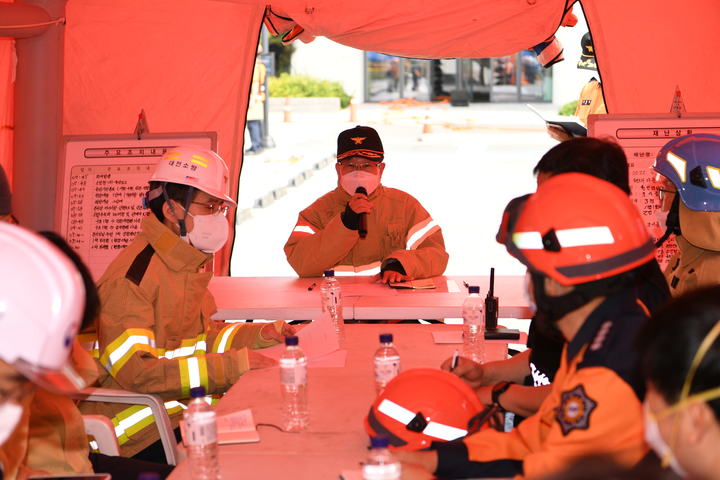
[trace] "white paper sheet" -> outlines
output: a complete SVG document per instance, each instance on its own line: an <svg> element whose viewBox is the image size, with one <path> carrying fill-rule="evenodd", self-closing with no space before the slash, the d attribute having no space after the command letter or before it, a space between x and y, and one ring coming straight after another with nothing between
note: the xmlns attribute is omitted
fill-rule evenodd
<svg viewBox="0 0 720 480"><path fill-rule="evenodd" d="M299 341L299 346L309 360L317 359L335 351L339 350L339 345L333 324L329 314L324 313L309 324L302 327L297 334ZM257 352L268 357L278 360L286 347L282 344L260 350Z"/></svg>
<svg viewBox="0 0 720 480"><path fill-rule="evenodd" d="M437 344L463 344L462 330L451 330L445 331L439 330L432 332L434 342Z"/></svg>

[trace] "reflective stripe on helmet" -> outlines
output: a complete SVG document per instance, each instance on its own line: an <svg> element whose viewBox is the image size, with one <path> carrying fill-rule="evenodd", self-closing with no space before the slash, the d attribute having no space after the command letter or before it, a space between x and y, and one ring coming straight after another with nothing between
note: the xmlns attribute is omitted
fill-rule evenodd
<svg viewBox="0 0 720 480"><path fill-rule="evenodd" d="M609 227L605 226L596 226L594 227L586 227L556 230L555 233L561 247L571 247L597 245L614 244L615 240ZM540 250L545 248L540 232L518 232L513 234L512 239L517 248L525 250Z"/></svg>
<svg viewBox="0 0 720 480"><path fill-rule="evenodd" d="M422 433L442 440L448 441L457 439L467 434L466 430L438 423L430 420ZM380 412L405 425L409 424L417 415L413 412L387 399L383 399L377 409Z"/></svg>
<svg viewBox="0 0 720 480"><path fill-rule="evenodd" d="M668 162L675 170L679 177L681 182L686 183L686 167L687 161L672 152L668 152L666 157Z"/></svg>
<svg viewBox="0 0 720 480"><path fill-rule="evenodd" d="M720 169L711 166L707 166L706 170L707 170L708 177L712 185L716 189L720 189Z"/></svg>

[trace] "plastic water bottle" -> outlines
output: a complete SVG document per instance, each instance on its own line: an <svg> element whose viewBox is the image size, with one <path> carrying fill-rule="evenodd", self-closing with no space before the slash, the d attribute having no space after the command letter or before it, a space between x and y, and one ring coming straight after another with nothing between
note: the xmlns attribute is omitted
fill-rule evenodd
<svg viewBox="0 0 720 480"><path fill-rule="evenodd" d="M279 360L282 398L282 426L285 431L296 432L305 430L309 423L309 415L307 393L307 359L298 346L298 336L285 337L286 349Z"/></svg>
<svg viewBox="0 0 720 480"><path fill-rule="evenodd" d="M367 460L362 469L363 480L400 480L401 476L401 463L393 457L388 449L388 441L387 437L371 437L371 449Z"/></svg>
<svg viewBox="0 0 720 480"><path fill-rule="evenodd" d="M380 346L376 351L374 357L374 371L376 392L379 393L400 371L400 357L398 352L393 345L393 335L389 333L385 333L379 335Z"/></svg>
<svg viewBox="0 0 720 480"><path fill-rule="evenodd" d="M463 327L464 355L476 362L483 363L485 359L484 316L484 300L479 296L479 286L469 286L469 295L465 300L463 304Z"/></svg>
<svg viewBox="0 0 720 480"><path fill-rule="evenodd" d="M217 480L221 478L219 469L218 460L217 427L216 414L204 399L206 392L203 386L190 389L191 400L184 413L185 435L184 442L187 448L189 462L193 479L202 480Z"/></svg>
<svg viewBox="0 0 720 480"><path fill-rule="evenodd" d="M324 273L324 280L320 287L322 307L322 312L328 312L331 318L337 335L338 341L342 342L344 339L344 325L341 287L339 282L335 277L334 270L326 270Z"/></svg>

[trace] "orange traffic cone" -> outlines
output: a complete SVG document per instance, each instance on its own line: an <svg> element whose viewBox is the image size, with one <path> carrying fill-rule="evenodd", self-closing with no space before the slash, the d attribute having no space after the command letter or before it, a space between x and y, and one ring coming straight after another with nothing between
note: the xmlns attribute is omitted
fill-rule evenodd
<svg viewBox="0 0 720 480"><path fill-rule="evenodd" d="M423 124L422 134L428 134L432 133L431 123L430 122L429 115L426 115L424 119Z"/></svg>
<svg viewBox="0 0 720 480"><path fill-rule="evenodd" d="M284 116L283 119L284 123L289 123L292 121L291 116L291 109L290 105L289 98L286 97L284 102L283 111Z"/></svg>

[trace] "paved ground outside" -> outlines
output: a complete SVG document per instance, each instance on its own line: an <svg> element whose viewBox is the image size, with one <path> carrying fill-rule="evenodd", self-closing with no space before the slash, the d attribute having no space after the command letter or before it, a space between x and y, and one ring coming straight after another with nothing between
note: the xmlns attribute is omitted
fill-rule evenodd
<svg viewBox="0 0 720 480"><path fill-rule="evenodd" d="M382 181L384 185L401 189L418 198L442 228L450 259L446 273L453 275L474 275L487 273L494 266L498 275L524 274L524 268L494 241L503 209L511 198L533 191L536 183L531 170L543 154L556 143L546 135L544 123L523 104L475 104L469 107L452 107L448 105L419 105L399 108L386 105L368 104L358 106L357 122L351 122L349 109L327 113L291 112L292 122L284 123L282 112L271 112L270 135L277 145L257 156L246 156L240 178L239 211L231 268L232 276L262 276L295 275L285 258L283 247L297 219L298 212L335 187L337 181L333 156L338 132L358 124L368 125L378 130L385 146L387 166ZM542 113L555 114L557 107L550 104L534 104Z"/></svg>

